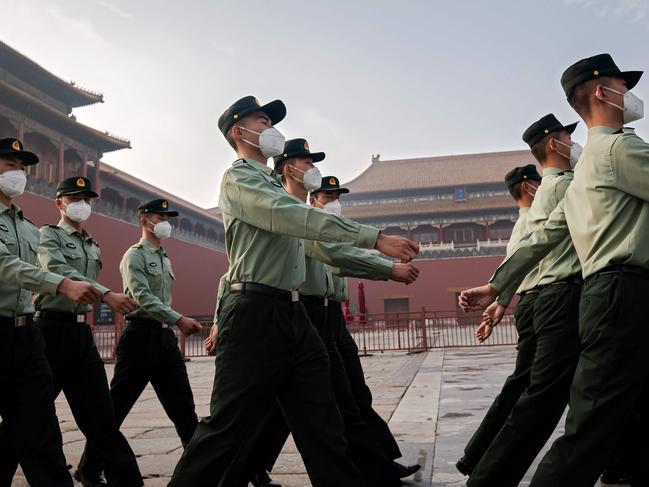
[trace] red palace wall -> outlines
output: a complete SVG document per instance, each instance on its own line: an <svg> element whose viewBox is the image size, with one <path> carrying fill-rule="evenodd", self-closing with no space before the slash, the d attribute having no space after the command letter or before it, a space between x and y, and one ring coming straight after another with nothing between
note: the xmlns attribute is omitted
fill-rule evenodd
<svg viewBox="0 0 649 487"><path fill-rule="evenodd" d="M172 262L176 279L173 290L173 308L181 313L193 316L213 316L218 282L227 269L226 254L170 237L163 245ZM100 244L103 268L98 281L112 289L122 290L122 283L118 268L122 255L131 245L139 241L140 233L136 226L94 213L84 226ZM26 216L38 226L48 223L55 224L60 220L59 213L52 200L29 193L16 198L15 203L22 208Z"/></svg>
<svg viewBox="0 0 649 487"><path fill-rule="evenodd" d="M369 281L363 280L368 313L384 313L384 299L408 298L410 311L419 311L424 307L430 311L448 311L456 309L456 293L467 288L485 284L489 279L504 257L497 256L431 260L414 261L420 270L419 279L413 284L408 286L390 281ZM349 279L349 286L350 303L358 304L358 279Z"/></svg>

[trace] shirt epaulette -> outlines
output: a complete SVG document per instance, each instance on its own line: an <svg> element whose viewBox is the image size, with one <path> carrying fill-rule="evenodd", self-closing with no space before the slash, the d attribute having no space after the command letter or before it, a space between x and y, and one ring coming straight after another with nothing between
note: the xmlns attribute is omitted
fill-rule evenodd
<svg viewBox="0 0 649 487"><path fill-rule="evenodd" d="M37 226L21 212L17 215L23 220L26 221L34 226Z"/></svg>

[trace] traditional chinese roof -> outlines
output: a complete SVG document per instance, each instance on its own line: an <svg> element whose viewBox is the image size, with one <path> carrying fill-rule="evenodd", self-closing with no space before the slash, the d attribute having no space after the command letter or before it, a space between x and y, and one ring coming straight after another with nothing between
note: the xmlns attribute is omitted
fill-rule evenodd
<svg viewBox="0 0 649 487"><path fill-rule="evenodd" d="M103 95L82 88L70 81L66 81L55 75L5 43L0 41L0 66L19 78L72 108L103 102Z"/></svg>
<svg viewBox="0 0 649 487"><path fill-rule="evenodd" d="M352 195L356 193L399 192L415 189L464 186L498 182L502 183L505 174L514 167L536 162L529 150L513 151L430 157L381 161L377 160L358 176L344 185L351 190Z"/></svg>

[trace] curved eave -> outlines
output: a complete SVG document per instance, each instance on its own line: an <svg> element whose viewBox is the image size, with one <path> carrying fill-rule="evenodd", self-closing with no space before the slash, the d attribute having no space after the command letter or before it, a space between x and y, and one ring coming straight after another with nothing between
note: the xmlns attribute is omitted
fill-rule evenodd
<svg viewBox="0 0 649 487"><path fill-rule="evenodd" d="M0 65L5 69L24 81L54 97L64 102L71 107L80 107L103 102L103 95L86 90L62 79L55 75L5 43L0 41Z"/></svg>
<svg viewBox="0 0 649 487"><path fill-rule="evenodd" d="M4 81L0 80L0 102L24 114L45 125L56 127L70 137L84 143L100 152L105 153L123 149L131 149L130 141L118 138L80 123L44 103L37 98L18 89Z"/></svg>
<svg viewBox="0 0 649 487"><path fill-rule="evenodd" d="M102 177L105 182L111 179L118 184L126 188L133 188L150 194L152 198L165 198L171 201L179 208L190 211L205 218L209 221L214 221L222 226L223 224L222 217L213 213L209 210L198 206L167 191L153 185L126 172L102 162Z"/></svg>

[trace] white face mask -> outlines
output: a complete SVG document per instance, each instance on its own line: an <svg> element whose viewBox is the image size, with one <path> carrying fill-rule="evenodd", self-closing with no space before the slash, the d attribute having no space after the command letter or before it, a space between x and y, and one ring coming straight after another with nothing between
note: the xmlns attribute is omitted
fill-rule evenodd
<svg viewBox="0 0 649 487"><path fill-rule="evenodd" d="M554 139L556 143L557 143L565 147L568 147L570 151L569 156L566 156L564 153L557 151L560 155L569 159L571 167L574 168L579 160L580 156L583 151L583 147L579 144L574 141L571 146L557 139Z"/></svg>
<svg viewBox="0 0 649 487"><path fill-rule="evenodd" d="M335 215L341 216L342 212L342 206L339 200L335 200L324 205L323 205L316 199L317 204L322 210Z"/></svg>
<svg viewBox="0 0 649 487"><path fill-rule="evenodd" d="M259 136L259 145L253 143L247 140L242 138L243 141L255 147L259 148L264 157L269 158L280 154L283 152L285 143L285 138L283 134L273 127L265 129L260 133L241 126L241 129L255 134Z"/></svg>
<svg viewBox="0 0 649 487"><path fill-rule="evenodd" d="M322 176L321 173L317 167L313 167L305 171L292 167L297 171L302 172L304 175L302 181L292 176L290 176L294 179L302 183L306 191L309 192L320 188L322 180Z"/></svg>
<svg viewBox="0 0 649 487"><path fill-rule="evenodd" d="M159 223L154 224L148 220L145 220L153 226L153 232L156 238L162 240L170 237L172 232L172 228L171 224L167 221L157 222Z"/></svg>
<svg viewBox="0 0 649 487"><path fill-rule="evenodd" d="M613 92L623 96L623 106L621 106L605 100L601 100L623 111L623 120L625 124L644 118L644 105L643 100L638 97L630 91L628 91L624 94L616 90L602 86L602 88Z"/></svg>
<svg viewBox="0 0 649 487"><path fill-rule="evenodd" d="M26 173L22 170L10 170L0 174L0 191L9 198L13 198L22 194L24 191L26 184Z"/></svg>
<svg viewBox="0 0 649 487"><path fill-rule="evenodd" d="M84 222L90 217L92 209L91 210L91 205L84 201L75 201L77 202L72 202L66 205L66 213L69 218L73 221L78 222Z"/></svg>

